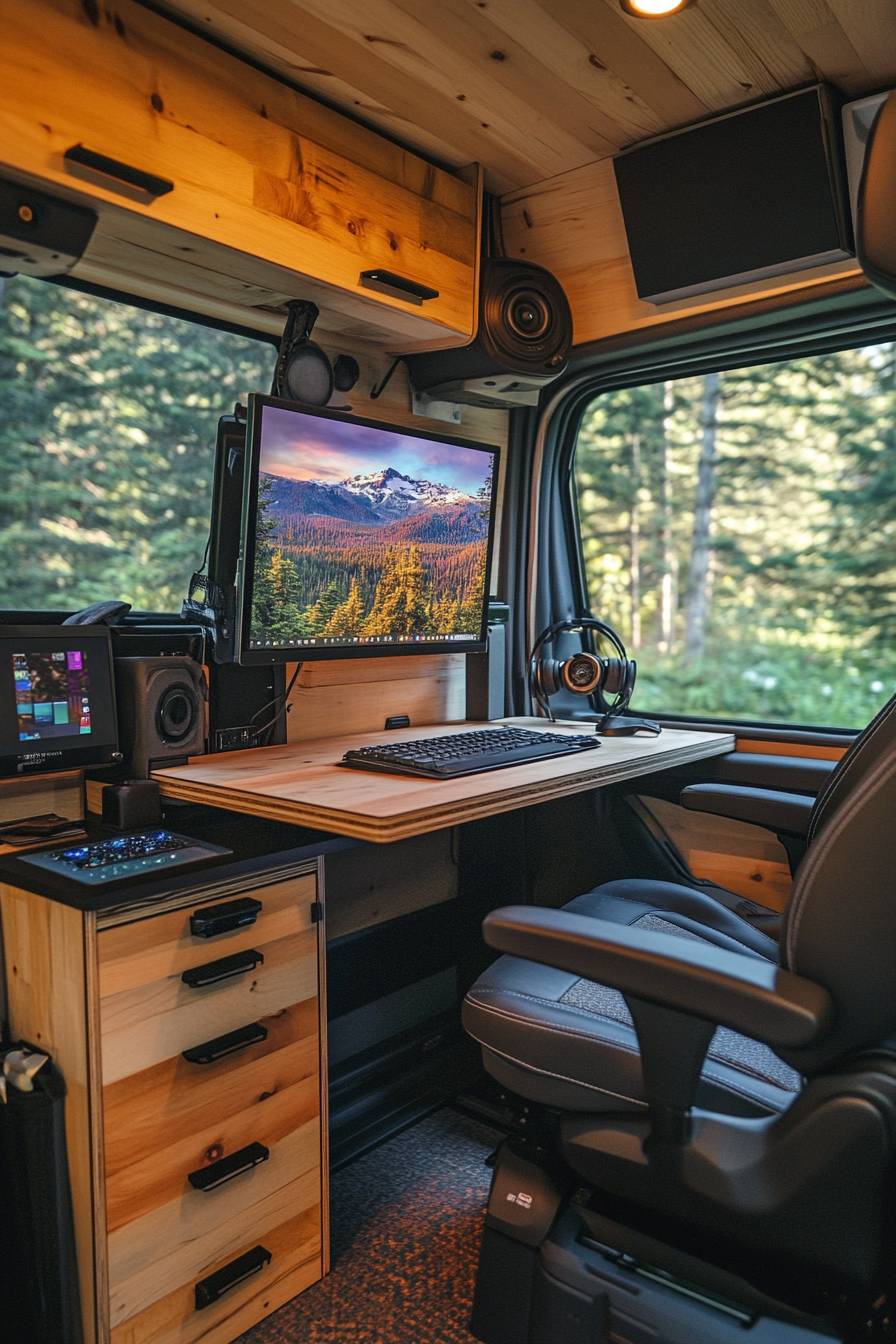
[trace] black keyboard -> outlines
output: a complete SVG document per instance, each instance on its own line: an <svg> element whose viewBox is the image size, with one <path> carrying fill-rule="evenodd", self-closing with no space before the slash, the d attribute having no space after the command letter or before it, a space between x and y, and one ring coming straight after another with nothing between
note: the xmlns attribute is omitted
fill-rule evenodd
<svg viewBox="0 0 896 1344"><path fill-rule="evenodd" d="M134 859L147 857L188 848L196 844L194 840L163 830L126 836L85 846L75 847L52 854L54 861L67 864L77 869L103 867Z"/></svg>
<svg viewBox="0 0 896 1344"><path fill-rule="evenodd" d="M346 753L341 764L351 767L437 779L455 777L598 748L602 744L596 735L568 735L509 727L478 730L433 738L358 748Z"/></svg>

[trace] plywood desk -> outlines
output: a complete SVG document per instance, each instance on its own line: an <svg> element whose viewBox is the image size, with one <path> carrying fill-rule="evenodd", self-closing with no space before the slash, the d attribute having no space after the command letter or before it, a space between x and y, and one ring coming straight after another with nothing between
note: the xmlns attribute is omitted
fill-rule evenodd
<svg viewBox="0 0 896 1344"><path fill-rule="evenodd" d="M521 764L441 782L344 768L337 763L347 750L368 744L456 734L485 724L457 724L404 729L378 734L355 734L281 746L195 758L183 767L154 771L163 795L379 843L395 841L640 776L734 750L733 734L666 729L659 737L605 738L597 751ZM549 725L542 719L512 719L503 722L546 730L580 732L583 725Z"/></svg>

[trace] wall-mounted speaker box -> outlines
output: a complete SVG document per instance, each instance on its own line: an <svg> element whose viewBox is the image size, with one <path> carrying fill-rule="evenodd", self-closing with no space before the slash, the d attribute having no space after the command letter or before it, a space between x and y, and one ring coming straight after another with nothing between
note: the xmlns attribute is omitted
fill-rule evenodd
<svg viewBox="0 0 896 1344"><path fill-rule="evenodd" d="M818 85L657 139L617 156L614 166L638 296L657 305L842 260L855 255L847 198L839 99L826 85Z"/></svg>
<svg viewBox="0 0 896 1344"><path fill-rule="evenodd" d="M486 258L481 262L478 330L474 341L463 347L408 356L406 360L410 382L415 390L433 398L491 408L536 404L542 389L565 370L573 337L571 310L564 291L552 273L536 265L500 257Z"/></svg>
<svg viewBox="0 0 896 1344"><path fill-rule="evenodd" d="M119 746L124 758L124 771L132 779L147 778L153 769L185 764L189 756L203 754L205 749L207 688L202 667L192 659L178 656L160 657L125 657L115 659L115 678L119 725Z"/></svg>

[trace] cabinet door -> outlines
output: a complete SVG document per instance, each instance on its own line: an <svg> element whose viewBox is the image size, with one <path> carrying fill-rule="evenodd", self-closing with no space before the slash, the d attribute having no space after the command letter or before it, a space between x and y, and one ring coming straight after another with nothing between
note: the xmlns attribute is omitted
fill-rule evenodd
<svg viewBox="0 0 896 1344"><path fill-rule="evenodd" d="M311 922L316 880L310 875L248 893L262 904L254 924L207 938L193 937L189 921L195 905L98 933L99 1004L111 1338L114 1344L188 1344L201 1340L223 1344L319 1278L322 1271L321 1075L318 988L318 927Z"/></svg>
<svg viewBox="0 0 896 1344"><path fill-rule="evenodd" d="M416 343L463 344L475 327L478 191L452 174L425 162L131 0L119 0L114 11L73 0L0 0L6 54L0 97L0 159L16 176L91 205L101 217L86 258L114 273L174 284L253 308L301 295L358 323L365 335L392 335L409 348ZM415 293L370 287L366 272L390 273L418 287ZM150 190L133 185L149 175Z"/></svg>

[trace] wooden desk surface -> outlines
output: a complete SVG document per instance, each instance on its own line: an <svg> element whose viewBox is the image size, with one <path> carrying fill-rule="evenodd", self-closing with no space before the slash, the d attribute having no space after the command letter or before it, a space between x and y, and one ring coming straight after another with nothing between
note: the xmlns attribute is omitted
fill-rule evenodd
<svg viewBox="0 0 896 1344"><path fill-rule="evenodd" d="M454 724L396 730L381 734L356 734L287 745L193 758L187 766L154 771L163 795L376 842L389 842L627 779L734 750L733 734L665 729L659 738L604 738L596 751L522 764L445 781L436 781L346 768L337 764L346 750L369 744L455 734L484 724ZM505 722L547 730L581 732L581 725L547 725L545 720L514 719Z"/></svg>

